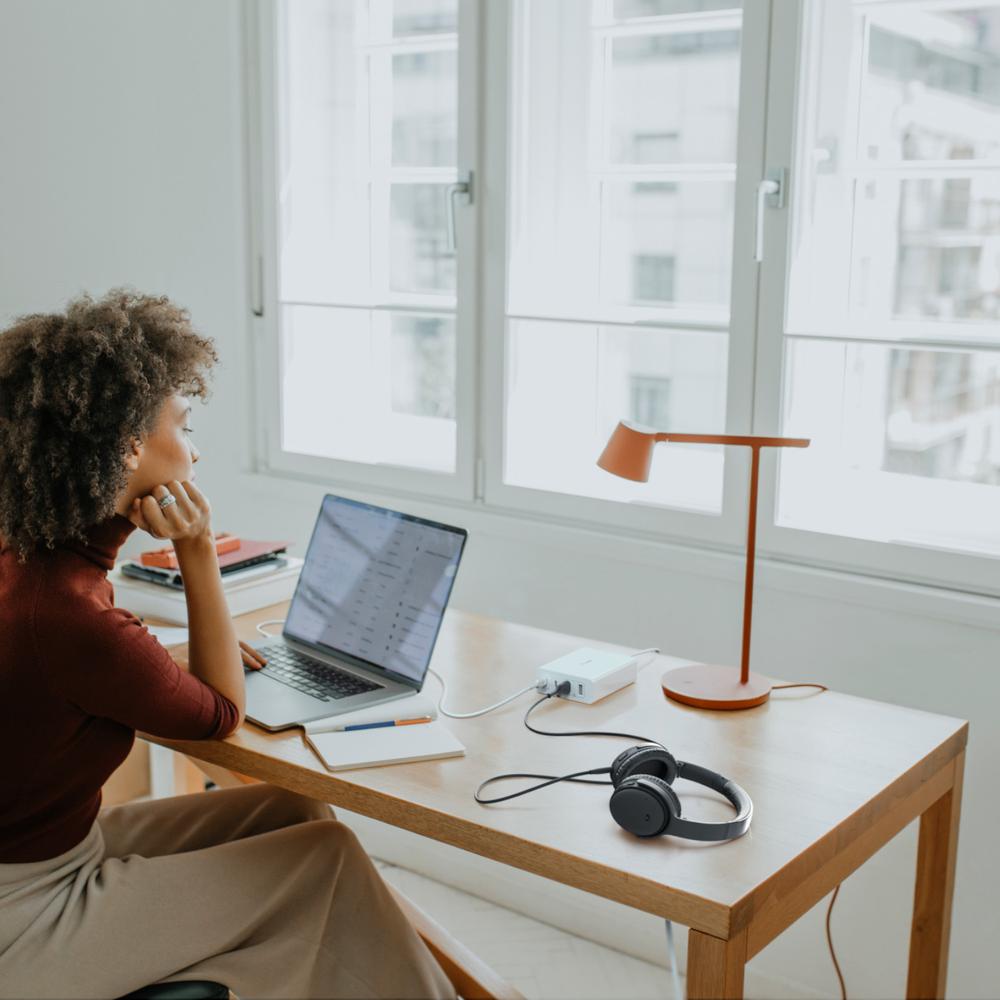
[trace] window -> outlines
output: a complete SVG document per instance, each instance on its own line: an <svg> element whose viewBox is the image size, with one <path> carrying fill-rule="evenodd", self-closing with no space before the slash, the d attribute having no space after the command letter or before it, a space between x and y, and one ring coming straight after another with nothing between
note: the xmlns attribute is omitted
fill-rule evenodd
<svg viewBox="0 0 1000 1000"><path fill-rule="evenodd" d="M778 501L778 525L883 543L999 556L1000 453L997 398L1000 363L1000 7L993 5L825 3L814 0L806 6L811 44L805 60L799 149L799 196L796 200L785 353L784 430L813 437L811 449L782 457Z"/></svg>
<svg viewBox="0 0 1000 1000"><path fill-rule="evenodd" d="M639 386L669 385L675 407L648 397L641 407L653 417L672 416L674 429L721 431L726 427L729 316L740 87L742 14L739 3L515 1L509 58L512 97L507 211L509 279L506 289L504 462L500 473L507 503L533 503L525 489L718 513L723 505L724 456L718 448L675 449L653 468L654 481L642 487L609 477L593 465L615 423L635 408ZM554 372L562 390L553 414Z"/></svg>
<svg viewBox="0 0 1000 1000"><path fill-rule="evenodd" d="M628 483L598 470L594 460L621 418L675 431L783 433L812 438L811 448L763 457L760 550L801 561L999 594L1000 406L1000 0L468 0L261 0L261 255L271 294L261 320L264 466L362 487L402 490L712 545L739 545L745 528L746 456L698 446L662 448L647 484ZM757 185L788 167L785 201L761 212L762 260L755 259Z"/></svg>
<svg viewBox="0 0 1000 1000"><path fill-rule="evenodd" d="M457 458L456 356L457 257L449 235L449 186L457 180L458 135L457 86L458 0L284 0L275 5L278 121L277 191L280 417L279 459L315 458L453 474Z"/></svg>

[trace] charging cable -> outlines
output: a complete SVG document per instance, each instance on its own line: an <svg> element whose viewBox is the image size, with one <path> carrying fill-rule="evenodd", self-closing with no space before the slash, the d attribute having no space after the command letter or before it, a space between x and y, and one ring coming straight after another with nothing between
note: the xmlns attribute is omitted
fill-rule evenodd
<svg viewBox="0 0 1000 1000"><path fill-rule="evenodd" d="M441 685L442 690L438 705L438 709L441 714L450 718L461 719L478 717L486 714L509 703L524 694L534 690L539 690L539 682L534 683L519 690L493 705L472 712L460 713L452 712L444 707L444 703L447 693L447 686L443 677L433 669L429 668L428 673L433 675Z"/></svg>
<svg viewBox="0 0 1000 1000"><path fill-rule="evenodd" d="M285 619L270 619L259 623L255 626L258 633L268 638L275 637L275 633L270 633L265 630L263 626L270 625L279 625L284 624Z"/></svg>

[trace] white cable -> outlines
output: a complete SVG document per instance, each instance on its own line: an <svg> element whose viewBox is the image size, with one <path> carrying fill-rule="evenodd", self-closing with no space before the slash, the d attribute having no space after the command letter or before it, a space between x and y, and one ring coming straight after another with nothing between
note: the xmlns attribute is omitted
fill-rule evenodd
<svg viewBox="0 0 1000 1000"><path fill-rule="evenodd" d="M659 648L652 647L652 648L645 649L637 652L632 655L632 660L636 660L640 657L649 654L653 654L653 659L648 660L648 663L637 666L637 672L654 661L656 655L657 655L661 652Z"/></svg>
<svg viewBox="0 0 1000 1000"><path fill-rule="evenodd" d="M676 949L674 939L672 921L666 918L665 922L671 975L675 1000L683 1000L683 994L681 988L679 975Z"/></svg>
<svg viewBox="0 0 1000 1000"><path fill-rule="evenodd" d="M532 684L525 687L502 700L485 708L467 713L454 713L444 708L444 702L447 692L446 684L442 676L430 667L427 672L437 678L442 688L442 692L438 705L438 709L442 715L457 719L478 717L505 705L524 694L529 692L543 690L536 684Z"/></svg>
<svg viewBox="0 0 1000 1000"><path fill-rule="evenodd" d="M274 637L274 633L270 633L264 630L263 626L275 624L284 624L285 619L271 619L260 622L255 626L258 633L268 638Z"/></svg>

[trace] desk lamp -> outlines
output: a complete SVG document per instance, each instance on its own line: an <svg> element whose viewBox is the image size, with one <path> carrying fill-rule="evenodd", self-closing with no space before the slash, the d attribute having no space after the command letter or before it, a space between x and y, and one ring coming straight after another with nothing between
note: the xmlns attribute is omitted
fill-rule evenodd
<svg viewBox="0 0 1000 1000"><path fill-rule="evenodd" d="M720 665L698 664L666 671L660 679L665 694L676 701L702 708L721 709L743 709L761 704L769 698L772 683L763 676L751 673L749 669L759 462L760 449L764 447L808 447L810 439L771 437L748 435L722 435L663 433L622 420L617 426L597 463L599 467L620 477L639 482L647 482L654 447L657 442L700 443L747 446L752 449L741 662L738 679L734 668Z"/></svg>

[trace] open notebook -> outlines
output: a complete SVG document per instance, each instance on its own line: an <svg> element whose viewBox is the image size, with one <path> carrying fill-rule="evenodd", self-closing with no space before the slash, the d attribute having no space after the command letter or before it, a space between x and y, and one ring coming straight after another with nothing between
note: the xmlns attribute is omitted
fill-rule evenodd
<svg viewBox="0 0 1000 1000"><path fill-rule="evenodd" d="M304 738L328 770L333 771L465 755L465 748L440 721L429 723L343 732L304 732Z"/></svg>

